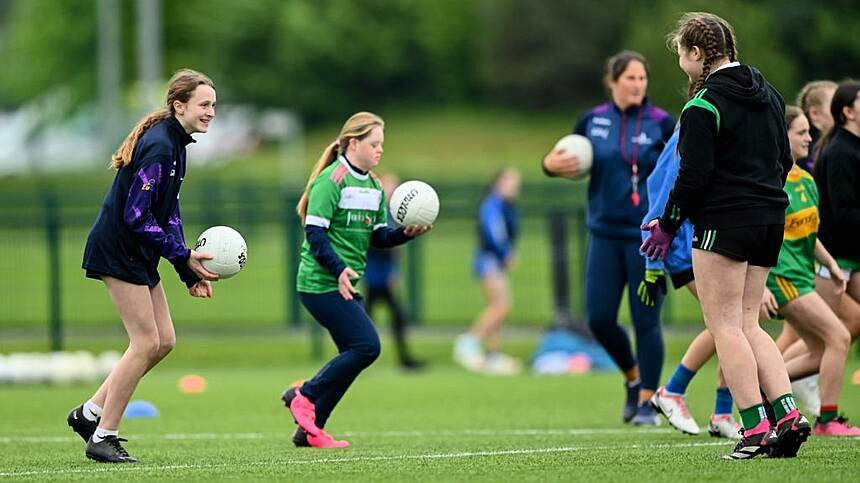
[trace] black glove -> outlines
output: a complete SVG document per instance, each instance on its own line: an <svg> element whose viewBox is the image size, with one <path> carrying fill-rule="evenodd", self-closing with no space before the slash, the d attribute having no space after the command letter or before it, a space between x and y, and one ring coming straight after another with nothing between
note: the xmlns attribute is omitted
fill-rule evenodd
<svg viewBox="0 0 860 483"><path fill-rule="evenodd" d="M658 291L665 294L667 290L666 278L663 270L653 269L646 269L644 277L637 290L637 294L644 305L650 307L655 306L658 294Z"/></svg>

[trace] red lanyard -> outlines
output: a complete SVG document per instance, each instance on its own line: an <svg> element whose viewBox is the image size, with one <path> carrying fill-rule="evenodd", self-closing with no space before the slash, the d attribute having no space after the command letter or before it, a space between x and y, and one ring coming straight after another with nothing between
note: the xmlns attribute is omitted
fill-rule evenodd
<svg viewBox="0 0 860 483"><path fill-rule="evenodd" d="M627 126L626 114L622 111L622 117L620 135L621 155L625 162L631 164L631 181L632 189L631 200L634 206L638 207L641 200L638 190L639 175L638 174L638 156L639 144L636 140L639 136L641 132L641 122L644 109L644 106L639 106L633 137L633 149L632 158L628 158L626 147L627 143L626 134L626 124Z"/></svg>

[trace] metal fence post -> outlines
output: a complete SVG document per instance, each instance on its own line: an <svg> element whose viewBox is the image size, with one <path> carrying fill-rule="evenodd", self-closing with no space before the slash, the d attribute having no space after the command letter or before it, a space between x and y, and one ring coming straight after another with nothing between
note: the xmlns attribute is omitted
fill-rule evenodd
<svg viewBox="0 0 860 483"><path fill-rule="evenodd" d="M418 238L407 244L406 248L407 256L407 260L409 268L406 281L408 297L410 321L417 326L423 324L423 298L421 293L423 288L423 284L421 246L421 242Z"/></svg>
<svg viewBox="0 0 860 483"><path fill-rule="evenodd" d="M298 298L298 294L296 290L297 274L300 258L301 241L300 226L297 218L289 208L295 205L293 197L288 195L285 200L285 205L288 211L284 214L283 221L285 225L285 248L286 254L285 258L286 264L287 282L286 291L284 299L286 303L285 311L288 315L288 325L295 327L301 325L301 319L300 304Z"/></svg>
<svg viewBox="0 0 860 483"><path fill-rule="evenodd" d="M572 325L570 288L567 217L563 211L555 209L548 212L547 219L550 248L551 279L553 314L553 324L557 327L566 327Z"/></svg>
<svg viewBox="0 0 860 483"><path fill-rule="evenodd" d="M45 223L47 247L48 272L49 322L50 344L52 351L59 351L63 349L63 337L61 311L61 274L60 251L60 224L56 196L53 191L48 191L45 195Z"/></svg>
<svg viewBox="0 0 860 483"><path fill-rule="evenodd" d="M586 272L585 268L587 253L587 230L586 213L584 207L577 207L574 211L574 215L576 222L576 238L577 242L578 256L573 258L579 261L577 270L579 285L577 288L577 307L579 318L587 323L585 301L585 288Z"/></svg>
<svg viewBox="0 0 860 483"><path fill-rule="evenodd" d="M304 239L300 220L290 208L297 205L298 199L291 195L287 195L284 200L287 211L282 218L285 224L286 244L286 270L288 274L286 292L284 299L287 303L288 325L294 328L299 327L302 323L302 314L300 301L296 288L301 248ZM323 355L323 334L321 326L314 321L309 321L309 328L311 348L311 356L313 360L320 360Z"/></svg>

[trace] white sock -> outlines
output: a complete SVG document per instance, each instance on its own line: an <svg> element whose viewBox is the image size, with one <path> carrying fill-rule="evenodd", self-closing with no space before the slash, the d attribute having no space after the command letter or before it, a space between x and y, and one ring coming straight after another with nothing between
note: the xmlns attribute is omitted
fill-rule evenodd
<svg viewBox="0 0 860 483"><path fill-rule="evenodd" d="M98 427L94 433L92 437L93 443L99 443L104 440L108 436L118 436L118 430L109 430L99 427Z"/></svg>
<svg viewBox="0 0 860 483"><path fill-rule="evenodd" d="M98 421L102 414L102 408L95 404L92 400L88 400L83 407L83 414L84 418L90 421Z"/></svg>

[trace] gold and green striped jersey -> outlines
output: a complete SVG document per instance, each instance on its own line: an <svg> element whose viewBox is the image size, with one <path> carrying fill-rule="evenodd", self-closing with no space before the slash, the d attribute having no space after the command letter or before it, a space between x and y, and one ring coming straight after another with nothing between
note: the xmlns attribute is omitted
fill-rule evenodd
<svg viewBox="0 0 860 483"><path fill-rule="evenodd" d="M341 157L319 173L310 187L305 224L319 226L326 229L333 249L343 262L361 277L365 270L369 245L373 230L387 224L387 217L385 197L378 180L370 173L361 173L350 167L346 160ZM320 265L310 252L310 245L306 238L302 245L297 281L297 291L308 293L323 293L338 290L337 277Z"/></svg>
<svg viewBox="0 0 860 483"><path fill-rule="evenodd" d="M792 281L812 280L814 276L814 252L819 224L819 215L818 208L819 196L815 181L810 174L795 164L788 175L784 189L789 199L789 205L786 210L784 230L784 237L777 264L770 272L770 277L779 277Z"/></svg>

